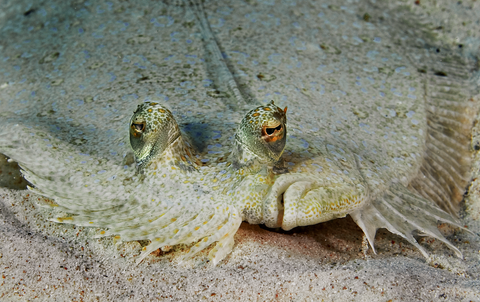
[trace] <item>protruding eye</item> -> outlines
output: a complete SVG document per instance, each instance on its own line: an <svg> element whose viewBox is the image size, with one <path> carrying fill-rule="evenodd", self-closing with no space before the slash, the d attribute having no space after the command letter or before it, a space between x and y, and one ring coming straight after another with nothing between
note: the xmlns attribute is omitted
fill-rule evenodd
<svg viewBox="0 0 480 302"><path fill-rule="evenodd" d="M275 131L280 131L282 129L282 125L280 125L274 128L265 128L266 134L272 136L270 135L274 134Z"/></svg>
<svg viewBox="0 0 480 302"><path fill-rule="evenodd" d="M143 132L145 129L146 124L145 121L140 121L142 122L133 122L131 125L131 131L132 135L136 136L140 136Z"/></svg>
<svg viewBox="0 0 480 302"><path fill-rule="evenodd" d="M281 123L280 123L276 126L270 126L266 125L262 127L262 138L267 142L274 142L278 140L278 139L282 139L284 134L283 127Z"/></svg>

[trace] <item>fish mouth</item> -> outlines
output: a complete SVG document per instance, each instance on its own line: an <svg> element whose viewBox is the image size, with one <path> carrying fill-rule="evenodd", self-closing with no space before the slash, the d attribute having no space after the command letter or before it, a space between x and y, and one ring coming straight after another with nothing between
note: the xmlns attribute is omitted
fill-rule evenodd
<svg viewBox="0 0 480 302"><path fill-rule="evenodd" d="M281 175L277 180L265 198L263 205L263 219L266 226L270 228L281 228L287 231L297 226L296 216L296 209L297 201L302 198L306 191L309 191L312 185L313 185L312 180L304 176L291 174L289 175Z"/></svg>

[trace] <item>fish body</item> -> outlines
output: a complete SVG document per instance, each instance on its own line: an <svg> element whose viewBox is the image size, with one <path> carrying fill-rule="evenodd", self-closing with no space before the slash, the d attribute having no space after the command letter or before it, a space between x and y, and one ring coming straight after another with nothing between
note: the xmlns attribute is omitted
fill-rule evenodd
<svg viewBox="0 0 480 302"><path fill-rule="evenodd" d="M461 257L461 252L441 235L437 228L438 220L461 226L450 214L455 214L468 181L470 160L469 134L478 105L475 61L455 51L438 52L430 45L443 44L419 26L412 32L398 30L416 23L404 10L387 20L382 8L363 3L342 7L313 3L272 6L268 4L246 5L232 2L226 7L194 2L167 5L160 2L149 14L138 7L132 8L128 21L104 23L93 15L79 16L84 22L68 26L57 20L60 31L56 37L44 32L30 43L44 50L45 57L19 56L5 66L13 81L2 89L5 94L21 101L2 101L2 137L0 151L19 163L34 192L53 199L57 208L74 216L59 215L53 221L108 228L98 236L116 236L116 241L151 240L138 261L157 249L179 244L193 245L182 259L192 256L213 244L209 257L215 265L232 250L235 234L242 220L286 230L350 215L364 232L373 248L376 229L385 228L403 237L427 255L412 235L415 230L443 241ZM262 132L248 132L248 115L265 124L260 115L276 109L283 111L286 143L271 153L257 149ZM158 149L154 143L145 153L135 151L148 146L130 138L144 127L167 120L176 122L169 125ZM145 121L130 119L138 103L145 104L139 109L155 115ZM366 9L379 18L366 21L359 12ZM55 41L53 49L42 42L47 36ZM68 14L75 15L73 8L60 6ZM13 44L4 46L6 52L15 52ZM37 78L35 74L44 72L46 77ZM85 32L99 38L93 41ZM5 30L6 38L14 32Z"/></svg>

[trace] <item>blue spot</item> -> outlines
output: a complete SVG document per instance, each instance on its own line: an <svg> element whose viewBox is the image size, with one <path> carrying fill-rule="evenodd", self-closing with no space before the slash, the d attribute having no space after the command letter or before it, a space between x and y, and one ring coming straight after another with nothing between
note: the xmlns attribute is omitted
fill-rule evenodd
<svg viewBox="0 0 480 302"><path fill-rule="evenodd" d="M385 93L384 92L380 92L380 96L383 97L385 97Z"/></svg>
<svg viewBox="0 0 480 302"><path fill-rule="evenodd" d="M276 53L269 55L268 58L271 63L276 64L280 64L281 62L281 57L282 55L278 53Z"/></svg>
<svg viewBox="0 0 480 302"><path fill-rule="evenodd" d="M356 37L353 37L353 40L359 43L363 43L364 41L360 38L358 36L354 36Z"/></svg>
<svg viewBox="0 0 480 302"><path fill-rule="evenodd" d="M380 43L381 42L381 38L380 37L376 37L372 40L376 43Z"/></svg>
<svg viewBox="0 0 480 302"><path fill-rule="evenodd" d="M303 143L303 145L302 145L305 149L309 147L309 144L306 140L302 139L301 140Z"/></svg>
<svg viewBox="0 0 480 302"><path fill-rule="evenodd" d="M84 88L85 90L85 86L83 85L79 85L79 88L83 90Z"/></svg>
<svg viewBox="0 0 480 302"><path fill-rule="evenodd" d="M179 41L174 37L179 33L177 32L172 32L170 35L172 43L173 42Z"/></svg>
<svg viewBox="0 0 480 302"><path fill-rule="evenodd" d="M83 34L84 32L83 28L79 28L78 31L80 34Z"/></svg>
<svg viewBox="0 0 480 302"><path fill-rule="evenodd" d="M192 42L192 40L191 39L187 39L186 42L187 44L191 44Z"/></svg>
<svg viewBox="0 0 480 302"><path fill-rule="evenodd" d="M408 96L407 94L408 98L415 99L417 98L416 95L414 95L408 94Z"/></svg>
<svg viewBox="0 0 480 302"><path fill-rule="evenodd" d="M219 18L218 21L218 23L216 24L210 23L210 26L214 28L218 28L223 27L224 23L225 25L225 20L223 18Z"/></svg>

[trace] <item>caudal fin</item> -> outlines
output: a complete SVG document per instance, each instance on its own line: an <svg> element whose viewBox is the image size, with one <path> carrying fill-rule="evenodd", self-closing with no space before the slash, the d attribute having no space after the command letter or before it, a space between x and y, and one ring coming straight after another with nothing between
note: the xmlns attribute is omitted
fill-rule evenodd
<svg viewBox="0 0 480 302"><path fill-rule="evenodd" d="M374 240L376 232L379 228L385 228L391 232L402 237L419 249L424 256L428 258L428 253L423 247L419 245L413 235L416 233L420 235L429 236L441 241L454 251L459 258L463 258L462 253L440 233L437 227L438 222L445 222L458 227L463 228L451 215L441 209L430 201L410 191L402 185L394 184L383 195L367 206L356 210L350 214L353 219L365 234L370 244L374 251Z"/></svg>

